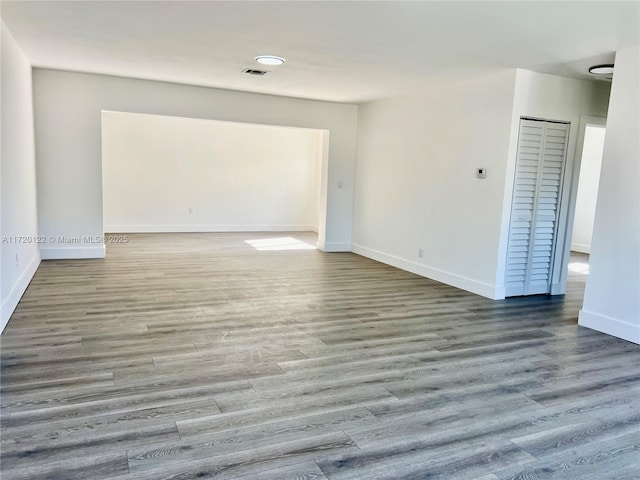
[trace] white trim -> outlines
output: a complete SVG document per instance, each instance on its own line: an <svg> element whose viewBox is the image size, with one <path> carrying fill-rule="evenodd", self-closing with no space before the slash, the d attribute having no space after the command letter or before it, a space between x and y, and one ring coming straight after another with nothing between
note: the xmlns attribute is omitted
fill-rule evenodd
<svg viewBox="0 0 640 480"><path fill-rule="evenodd" d="M554 282L551 284L550 295L560 295L565 294L566 288L566 283L564 286L559 282Z"/></svg>
<svg viewBox="0 0 640 480"><path fill-rule="evenodd" d="M104 258L106 254L106 249L104 245L100 246L84 247L41 247L41 256L42 260L69 259L91 259Z"/></svg>
<svg viewBox="0 0 640 480"><path fill-rule="evenodd" d="M228 225L190 224L182 225L179 224L175 225L104 225L105 233L208 233L253 232L317 232L318 226L309 224L307 225Z"/></svg>
<svg viewBox="0 0 640 480"><path fill-rule="evenodd" d="M588 328L610 335L638 344L640 344L640 325L630 323L626 321L583 310L579 311L579 318L578 325Z"/></svg>
<svg viewBox="0 0 640 480"><path fill-rule="evenodd" d="M41 262L40 255L36 254L31 260L13 286L8 296L1 307L0 320L0 333L2 332L10 319L22 296L26 290L29 284L36 272Z"/></svg>
<svg viewBox="0 0 640 480"><path fill-rule="evenodd" d="M317 249L323 252L331 253L344 252L351 252L351 244L342 242L323 242L318 239L317 245Z"/></svg>
<svg viewBox="0 0 640 480"><path fill-rule="evenodd" d="M575 251L576 252L590 254L590 251L591 245L585 244L575 243L571 243L571 251Z"/></svg>
<svg viewBox="0 0 640 480"><path fill-rule="evenodd" d="M564 221L557 224L563 229L557 231L563 235L558 237L558 246L556 250L556 255L558 259L554 264L553 281L551 295L565 294L568 277L568 268L571 250L581 251L573 248L572 239L577 195L586 127L590 125L602 127L606 127L606 118L592 115L581 114L578 123L578 129L573 159L568 159L565 174L566 178L565 185L567 186L566 201L563 205L564 210L560 211L560 218Z"/></svg>
<svg viewBox="0 0 640 480"><path fill-rule="evenodd" d="M358 244L352 244L352 252L415 274L479 295L495 300L504 299L504 287L497 287L494 285L479 281L442 270L413 262L396 256L387 254Z"/></svg>

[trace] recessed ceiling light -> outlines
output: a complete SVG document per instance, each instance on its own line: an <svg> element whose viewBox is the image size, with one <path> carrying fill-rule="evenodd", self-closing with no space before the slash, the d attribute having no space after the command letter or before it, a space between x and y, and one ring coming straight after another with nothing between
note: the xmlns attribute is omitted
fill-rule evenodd
<svg viewBox="0 0 640 480"><path fill-rule="evenodd" d="M271 55L262 55L255 57L256 61L261 64L274 66L283 64L285 61L285 59L277 56Z"/></svg>
<svg viewBox="0 0 640 480"><path fill-rule="evenodd" d="M589 73L593 74L594 75L612 75L614 72L614 65L612 64L602 64L604 65L599 65L593 66L589 68Z"/></svg>

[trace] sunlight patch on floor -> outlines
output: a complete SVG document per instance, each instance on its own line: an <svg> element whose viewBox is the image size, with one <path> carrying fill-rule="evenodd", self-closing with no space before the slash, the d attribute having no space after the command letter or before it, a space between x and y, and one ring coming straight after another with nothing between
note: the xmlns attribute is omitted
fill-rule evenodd
<svg viewBox="0 0 640 480"><path fill-rule="evenodd" d="M571 262L573 263L569 263L568 268L569 272L587 275L589 274L589 265L588 263L576 262Z"/></svg>
<svg viewBox="0 0 640 480"><path fill-rule="evenodd" d="M297 250L315 250L316 248L315 244L307 243L301 240L290 237L279 237L277 238L270 238L250 240L246 240L245 242L254 248L259 251L274 251Z"/></svg>

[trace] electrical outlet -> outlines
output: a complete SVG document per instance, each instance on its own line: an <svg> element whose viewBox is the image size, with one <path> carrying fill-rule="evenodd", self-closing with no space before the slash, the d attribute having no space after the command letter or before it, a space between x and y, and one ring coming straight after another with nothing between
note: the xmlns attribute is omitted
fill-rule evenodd
<svg viewBox="0 0 640 480"><path fill-rule="evenodd" d="M424 252L424 250L423 249L419 249L418 252L418 256L419 258L423 258Z"/></svg>

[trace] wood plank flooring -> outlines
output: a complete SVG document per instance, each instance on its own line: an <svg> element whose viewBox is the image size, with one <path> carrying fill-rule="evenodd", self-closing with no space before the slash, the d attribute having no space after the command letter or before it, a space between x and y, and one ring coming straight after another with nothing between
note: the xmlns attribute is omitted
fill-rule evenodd
<svg viewBox="0 0 640 480"><path fill-rule="evenodd" d="M88 480L287 479L501 479L636 479L640 477L640 346L576 326L588 266L584 255L572 256L568 291L565 297L533 297L494 302L352 254L325 254L303 247L314 242L313 234L144 234L130 235L128 244L109 244L107 259L43 262L1 338L1 475L3 480L34 479Z"/></svg>

